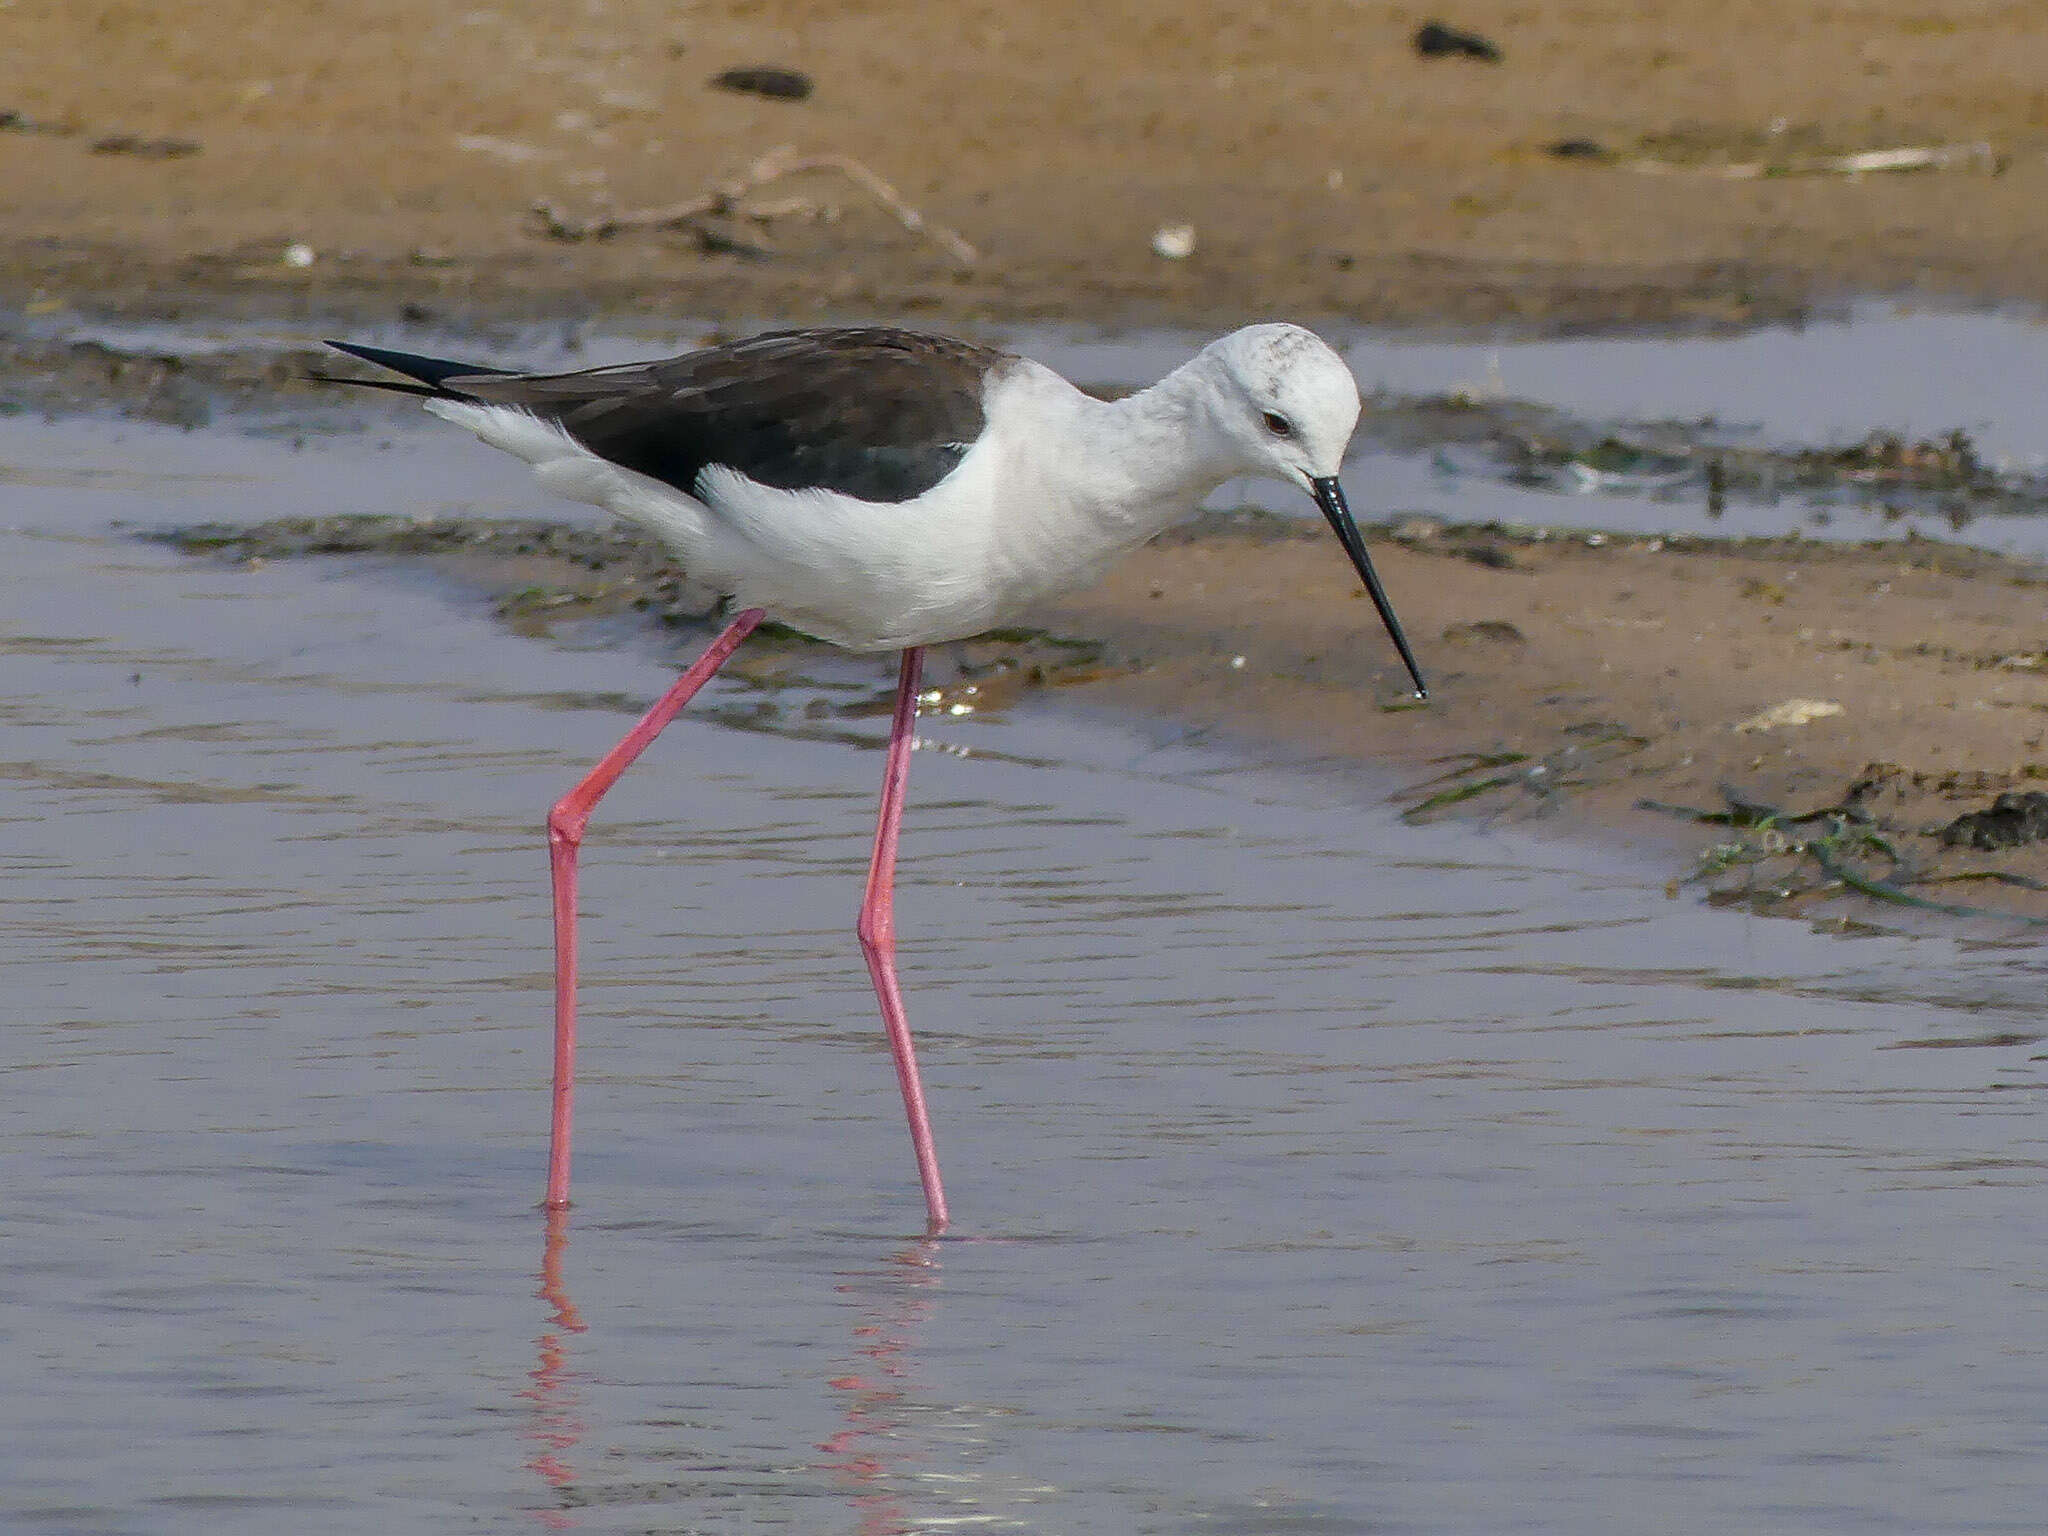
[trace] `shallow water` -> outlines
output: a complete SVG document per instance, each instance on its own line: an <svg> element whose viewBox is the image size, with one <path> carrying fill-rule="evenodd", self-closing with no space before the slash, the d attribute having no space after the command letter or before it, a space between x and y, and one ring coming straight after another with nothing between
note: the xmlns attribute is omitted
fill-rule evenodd
<svg viewBox="0 0 2048 1536"><path fill-rule="evenodd" d="M1251 763L1061 696L922 727L899 903L907 980L958 1229L928 1242L898 1103L850 922L867 849L883 724L804 726L805 689L722 684L606 802L587 855L585 1045L575 1211L552 1230L542 1213L549 958L540 812L672 675L651 653L526 641L400 567L344 563L228 568L129 540L110 524L533 501L510 470L456 435L318 442L0 421L0 872L5 935L8 1391L0 1401L0 1527L31 1532L361 1532L366 1530L1263 1532L2035 1531L2048 1485L2048 1283L2041 1272L2045 963L2036 947L1817 932L1666 899L1663 868L1470 826L1405 827L1366 780Z"/></svg>

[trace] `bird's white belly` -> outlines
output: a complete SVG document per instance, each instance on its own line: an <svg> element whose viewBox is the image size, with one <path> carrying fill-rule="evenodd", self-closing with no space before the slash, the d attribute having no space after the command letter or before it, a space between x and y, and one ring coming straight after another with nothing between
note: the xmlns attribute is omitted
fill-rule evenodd
<svg viewBox="0 0 2048 1536"><path fill-rule="evenodd" d="M688 557L693 573L727 588L741 606L760 606L781 622L857 652L892 649L962 638L1010 620L1045 589L1045 571L1006 559L972 472L958 474L922 497L896 504L868 503L828 492L785 492L759 486L727 471L713 470L701 487L709 516Z"/></svg>

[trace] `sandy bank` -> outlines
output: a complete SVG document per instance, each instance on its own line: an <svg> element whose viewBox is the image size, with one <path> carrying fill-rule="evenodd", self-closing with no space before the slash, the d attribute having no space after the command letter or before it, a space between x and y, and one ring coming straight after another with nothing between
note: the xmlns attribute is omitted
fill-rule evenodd
<svg viewBox="0 0 2048 1536"><path fill-rule="evenodd" d="M2048 300L2037 237L2048 178L2048 12L2026 6L1782 5L1518 4L1465 0L1449 18L1494 40L1501 62L1419 56L1412 41L1425 9L1327 0L1284 7L903 2L854 8L811 0L623 0L432 9L391 0L280 7L236 0L196 8L153 0L17 0L0 53L0 296L13 302L155 310L234 306L483 315L651 312L716 319L839 313L1180 318L1212 328L1275 314L1415 323L1724 324L1792 313L1816 295L1881 291ZM542 199L577 217L674 204L728 184L784 144L800 155L850 155L975 249L972 263L898 221L837 172L798 177L668 229L569 244L545 237L531 207ZM1857 152L1980 144L1933 172L1847 176L1819 168ZM737 94L708 84L722 70L768 62L806 71L816 88L801 102ZM1185 261L1154 255L1155 231L1185 223L1195 236Z"/></svg>

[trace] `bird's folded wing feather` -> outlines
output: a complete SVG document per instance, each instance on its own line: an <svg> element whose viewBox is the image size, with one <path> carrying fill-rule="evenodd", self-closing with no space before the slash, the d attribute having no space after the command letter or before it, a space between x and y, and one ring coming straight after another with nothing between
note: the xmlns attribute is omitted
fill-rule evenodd
<svg viewBox="0 0 2048 1536"><path fill-rule="evenodd" d="M694 495L704 469L721 465L777 490L827 489L874 502L902 502L923 494L950 473L984 426L983 396L990 375L1012 361L1008 354L944 337L889 328L856 328L771 333L662 360L562 374L453 376L442 387L467 399L522 408L556 423L580 444L606 459Z"/></svg>

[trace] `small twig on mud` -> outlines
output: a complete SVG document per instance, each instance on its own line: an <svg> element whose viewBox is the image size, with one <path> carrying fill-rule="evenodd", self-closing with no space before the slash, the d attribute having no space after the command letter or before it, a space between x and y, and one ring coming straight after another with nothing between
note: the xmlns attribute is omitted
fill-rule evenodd
<svg viewBox="0 0 2048 1536"><path fill-rule="evenodd" d="M1854 179L1864 175L1939 170L1966 167L1988 169L1995 175L2005 168L2005 160L1989 142L1979 142L1912 146L1835 155L1798 156L1775 161L1700 164L1649 157L1622 160L1625 169L1645 174L1696 174L1734 180L1744 180L1808 175L1839 175Z"/></svg>
<svg viewBox="0 0 2048 1536"><path fill-rule="evenodd" d="M771 216L809 206L794 200L749 209L740 206L746 198L772 182L812 171L835 171L852 181L910 231L932 240L964 267L980 261L976 249L952 229L932 221L904 200L892 185L860 161L845 155L800 156L787 144L762 155L742 176L709 192L670 206L580 218L566 213L547 201L537 201L532 207L547 237L568 242L605 237L626 231L678 226L709 215Z"/></svg>
<svg viewBox="0 0 2048 1536"><path fill-rule="evenodd" d="M790 197L778 200L763 202L750 202L741 212L752 221L765 223L788 217L810 218L822 223L836 223L843 213L839 205L801 197Z"/></svg>

